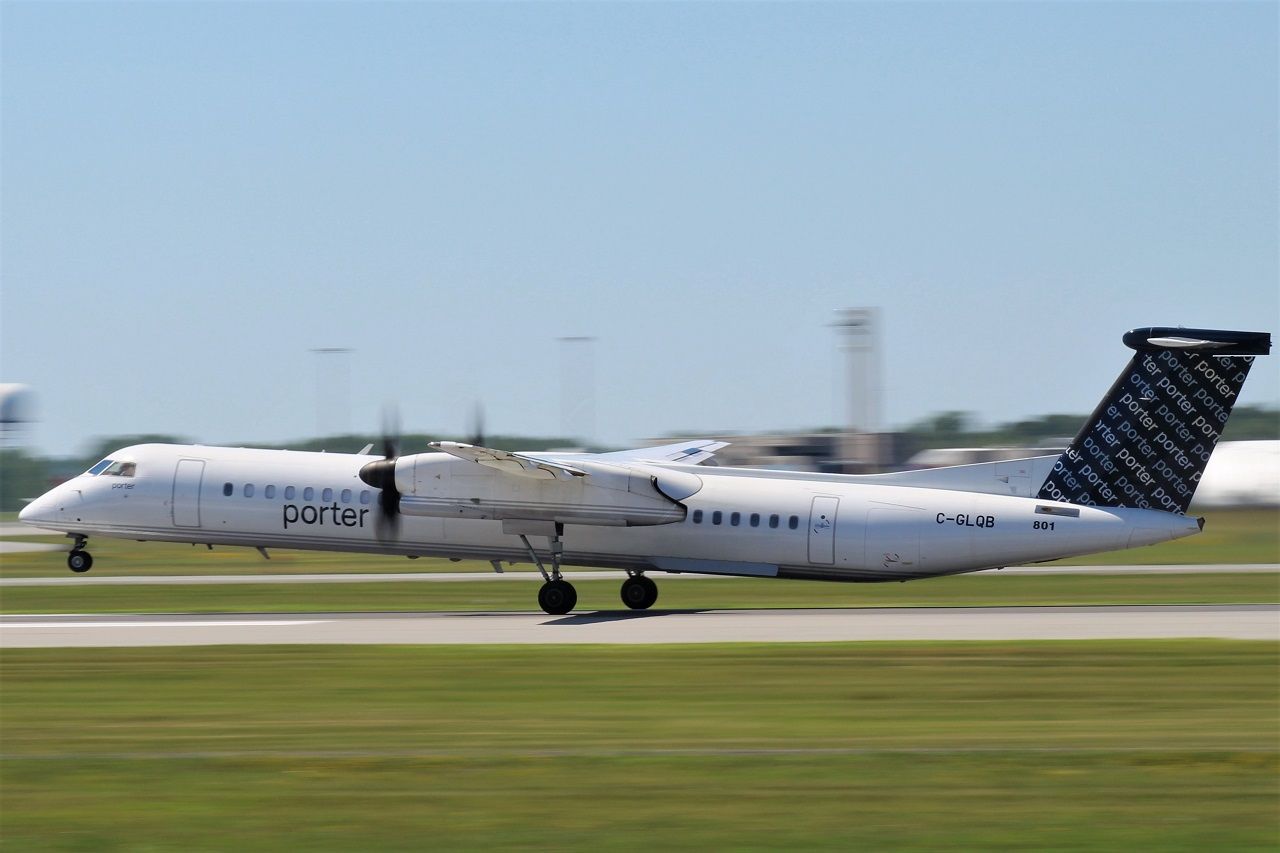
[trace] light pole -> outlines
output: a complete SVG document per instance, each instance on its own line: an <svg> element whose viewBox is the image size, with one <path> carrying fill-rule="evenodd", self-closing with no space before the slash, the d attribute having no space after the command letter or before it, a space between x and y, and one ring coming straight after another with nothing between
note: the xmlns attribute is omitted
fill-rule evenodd
<svg viewBox="0 0 1280 853"><path fill-rule="evenodd" d="M880 356L879 351L880 321L878 308L839 308L835 325L840 336L839 348L845 353L847 392L847 419L842 451L846 471L858 473L879 470L886 460L887 448L878 433L880 428Z"/></svg>
<svg viewBox="0 0 1280 853"><path fill-rule="evenodd" d="M847 308L838 310L835 324L841 337L839 347L846 354L847 410L847 430L852 433L876 433L879 429L879 313L877 308Z"/></svg>
<svg viewBox="0 0 1280 853"><path fill-rule="evenodd" d="M565 336L557 338L561 351L561 432L564 437L577 438L587 445L594 438L595 426L595 372L594 355L596 336Z"/></svg>

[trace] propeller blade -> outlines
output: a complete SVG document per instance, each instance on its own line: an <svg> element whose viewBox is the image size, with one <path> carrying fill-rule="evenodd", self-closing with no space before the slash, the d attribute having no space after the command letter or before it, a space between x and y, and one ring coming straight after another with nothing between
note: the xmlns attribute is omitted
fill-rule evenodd
<svg viewBox="0 0 1280 853"><path fill-rule="evenodd" d="M400 442L398 416L392 407L384 408L382 444L384 458L364 465L359 472L359 477L366 485L379 490L377 503L378 511L375 521L375 533L380 540L394 538L398 533L401 495L394 480Z"/></svg>
<svg viewBox="0 0 1280 853"><path fill-rule="evenodd" d="M388 459L394 459L399 456L400 436L400 428L398 411L392 405L384 408L382 419L382 440L383 456Z"/></svg>
<svg viewBox="0 0 1280 853"><path fill-rule="evenodd" d="M471 428L471 438L470 443L476 446L485 446L485 423L483 405L477 401L473 410Z"/></svg>
<svg viewBox="0 0 1280 853"><path fill-rule="evenodd" d="M379 538L384 540L397 538L400 520L400 495L394 488L385 489L380 493L378 502L380 511L375 521L375 533Z"/></svg>

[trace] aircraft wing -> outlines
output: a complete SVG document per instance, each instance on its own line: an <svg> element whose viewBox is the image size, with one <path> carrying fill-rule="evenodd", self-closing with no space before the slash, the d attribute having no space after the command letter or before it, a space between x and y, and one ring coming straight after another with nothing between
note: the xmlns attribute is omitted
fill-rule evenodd
<svg viewBox="0 0 1280 853"><path fill-rule="evenodd" d="M537 479L569 480L586 476L586 472L557 460L537 458L528 455L490 448L448 441L429 442L431 448L507 473Z"/></svg>
<svg viewBox="0 0 1280 853"><path fill-rule="evenodd" d="M568 481L589 476L594 478L605 477L627 470L626 463L676 462L695 465L711 458L715 451L726 446L727 442L707 440L692 440L667 445L595 454L520 453L449 441L437 441L428 443L431 448L505 473L529 478Z"/></svg>
<svg viewBox="0 0 1280 853"><path fill-rule="evenodd" d="M708 440L691 440L658 446L595 454L590 455L592 459L617 461L656 462L675 462L696 465L712 457L715 451L727 446L728 442Z"/></svg>

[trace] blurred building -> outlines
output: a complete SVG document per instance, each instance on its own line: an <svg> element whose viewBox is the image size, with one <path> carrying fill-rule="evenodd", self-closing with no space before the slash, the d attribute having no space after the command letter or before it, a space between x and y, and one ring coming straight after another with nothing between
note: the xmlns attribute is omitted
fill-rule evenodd
<svg viewBox="0 0 1280 853"><path fill-rule="evenodd" d="M944 467L1049 455L1059 455L1066 449L1067 443L1058 446L1046 447L1006 447L984 448L980 447L960 448L938 448L921 451L908 459L906 467L910 469Z"/></svg>
<svg viewBox="0 0 1280 853"><path fill-rule="evenodd" d="M765 468L796 471L861 474L903 470L907 463L898 450L906 445L898 433L845 433L831 431L827 432L700 436L730 442L728 446L716 452L713 463L718 466ZM669 443L680 439L667 437L646 441L652 445Z"/></svg>

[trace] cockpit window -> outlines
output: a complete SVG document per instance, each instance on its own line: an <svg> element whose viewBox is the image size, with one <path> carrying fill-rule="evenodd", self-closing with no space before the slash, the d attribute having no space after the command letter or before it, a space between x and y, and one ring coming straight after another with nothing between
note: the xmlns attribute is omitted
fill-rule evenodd
<svg viewBox="0 0 1280 853"><path fill-rule="evenodd" d="M87 474L92 475L98 475L114 462L110 459L104 459L95 465L87 471Z"/></svg>
<svg viewBox="0 0 1280 853"><path fill-rule="evenodd" d="M110 476L131 477L135 476L136 468L136 463L129 461L113 461L100 473L104 476Z"/></svg>

